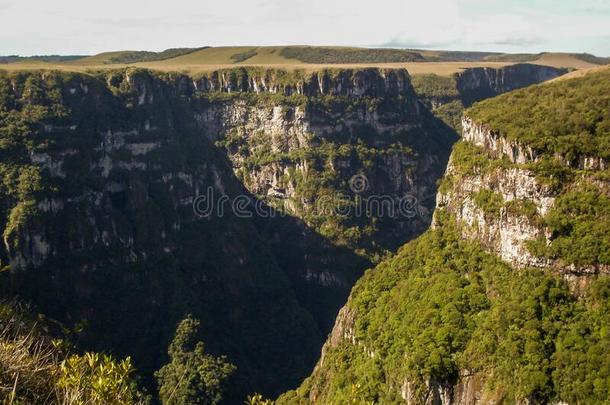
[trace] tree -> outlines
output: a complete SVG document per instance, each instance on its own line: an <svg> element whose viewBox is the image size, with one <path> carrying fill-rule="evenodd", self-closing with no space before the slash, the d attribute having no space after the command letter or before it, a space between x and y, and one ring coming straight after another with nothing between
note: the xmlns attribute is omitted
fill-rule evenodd
<svg viewBox="0 0 610 405"><path fill-rule="evenodd" d="M159 396L163 405L208 405L221 403L225 392L227 380L236 369L234 365L228 362L225 356L215 357L205 353L204 343L196 340L200 322L189 315L178 324L173 341L169 346L168 353L171 361L155 373L159 388Z"/></svg>

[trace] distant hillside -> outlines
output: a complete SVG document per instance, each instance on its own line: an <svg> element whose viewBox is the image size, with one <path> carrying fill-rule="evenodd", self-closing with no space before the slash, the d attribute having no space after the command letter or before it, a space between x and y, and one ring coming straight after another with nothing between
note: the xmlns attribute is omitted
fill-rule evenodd
<svg viewBox="0 0 610 405"><path fill-rule="evenodd" d="M477 61L500 62L530 62L548 59L550 58L561 59L565 61L576 60L590 64L601 65L610 63L610 58L597 56L585 53L556 53L552 52L530 53L519 53L515 54L509 53L485 52L451 51L432 51L412 49L411 51L419 53L424 56L426 61L436 61L440 62L457 61L465 61L472 62Z"/></svg>
<svg viewBox="0 0 610 405"><path fill-rule="evenodd" d="M142 62L146 62L161 61L175 58L208 48L209 47L200 47L198 48L171 48L160 52L144 51L136 51L132 50L105 52L90 56L84 57L78 60L73 60L76 64L89 65L122 64L130 64Z"/></svg>
<svg viewBox="0 0 610 405"><path fill-rule="evenodd" d="M86 57L81 55L46 55L30 56L26 57L15 55L11 55L7 56L0 56L0 64L5 64L19 62L37 61L50 62L55 62L68 61L80 59Z"/></svg>
<svg viewBox="0 0 610 405"><path fill-rule="evenodd" d="M424 57L426 61L433 62L441 62L460 61L469 62L486 60L486 58L502 55L501 53L489 52L452 51L434 50L407 49L410 51L419 53Z"/></svg>
<svg viewBox="0 0 610 405"><path fill-rule="evenodd" d="M580 59L586 62L592 63L600 65L610 64L610 57L598 57L594 55L584 53L582 54L576 54L575 56Z"/></svg>
<svg viewBox="0 0 610 405"><path fill-rule="evenodd" d="M420 53L396 49L379 49L344 47L278 46L252 47L219 47L207 48L167 61L171 63L198 64L236 64L240 63L253 64L342 64L365 63L392 63L417 62L425 60Z"/></svg>
<svg viewBox="0 0 610 405"><path fill-rule="evenodd" d="M610 64L610 57L600 57L585 53L552 53L548 52L512 54L507 53L408 49L317 46L238 46L216 47L204 46L192 48L172 48L159 52L139 50L111 51L90 56L76 55L45 55L24 57L16 55L0 56L0 63L30 62L34 61L53 62L62 62L77 61L84 64L129 64L143 62L168 61L179 63L234 64L247 62L254 64L302 63L307 64L403 63L412 62L506 62L520 63L527 62L537 62L558 67L587 68L596 65Z"/></svg>
<svg viewBox="0 0 610 405"><path fill-rule="evenodd" d="M597 56L585 53L560 53L552 52L530 53L521 53L513 54L509 53L487 52L449 51L437 51L413 49L409 49L409 51L420 53L424 58L426 62L455 62L459 61L468 62L490 62L523 63L528 62L548 65L555 67L565 67L581 69L610 63L610 58Z"/></svg>
<svg viewBox="0 0 610 405"><path fill-rule="evenodd" d="M245 46L221 47L187 48L165 51L161 53L125 52L110 57L110 63L127 63L153 61L165 61L172 64L212 64L219 65L240 63L261 65L272 64L298 64L313 65L336 64L360 64L405 63L423 62L432 63L478 62L483 63L519 63L528 62L558 67L565 67L579 69L610 63L610 59L587 54L553 53L525 54L510 54L487 52L442 51L381 48L333 47L305 46L267 46L261 47ZM169 53L169 51L184 51L184 53Z"/></svg>
<svg viewBox="0 0 610 405"><path fill-rule="evenodd" d="M108 63L118 63L116 64L141 62L152 61L159 61L173 58L191 53L203 49L210 48L208 47L202 47L198 48L171 48L160 52L140 51L127 52L111 57L108 61Z"/></svg>
<svg viewBox="0 0 610 405"><path fill-rule="evenodd" d="M267 46L263 47L247 46L232 46L226 47L207 47L188 54L183 55L164 61L163 65L170 64L174 66L187 65L231 65L241 63L262 65L273 64L278 64L301 63L297 60L289 59L279 54L284 47L278 46Z"/></svg>
<svg viewBox="0 0 610 405"><path fill-rule="evenodd" d="M301 69L310 71L324 69L330 67L351 68L358 67L386 67L407 69L411 75L424 74L433 74L448 76L475 67L500 68L507 65L525 62L559 68L580 69L588 69L608 63L608 59L586 54L551 53L529 54L510 54L481 52L404 49L319 46L223 46L219 47L173 48L158 52L138 50L126 50L106 52L90 56L46 56L24 57L14 56L0 57L0 68L7 70L33 70L46 69L83 72L93 69L104 69L134 65L144 68L163 71L184 71L194 74L238 66L276 66L288 70Z"/></svg>
<svg viewBox="0 0 610 405"><path fill-rule="evenodd" d="M559 60L563 60L565 63L571 60L575 60L595 65L602 65L610 63L610 58L604 57L599 57L591 54L583 53L554 53L542 52L544 53L532 54L510 54L490 55L484 58L484 60L491 61L497 61L501 62L505 61L518 62L542 61L552 59Z"/></svg>
<svg viewBox="0 0 610 405"><path fill-rule="evenodd" d="M421 54L415 52L397 49L377 49L355 48L315 47L286 47L281 50L281 55L291 59L296 59L304 63L321 64L354 63L395 63L421 61L425 60Z"/></svg>

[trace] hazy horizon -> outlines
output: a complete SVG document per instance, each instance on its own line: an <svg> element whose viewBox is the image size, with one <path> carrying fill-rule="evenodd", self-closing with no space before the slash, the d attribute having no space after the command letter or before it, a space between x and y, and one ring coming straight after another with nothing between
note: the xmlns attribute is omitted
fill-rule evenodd
<svg viewBox="0 0 610 405"><path fill-rule="evenodd" d="M318 45L306 44L295 44L291 45L281 44L259 45L245 44L235 44L233 45L216 45L212 46L208 45L196 46L172 46L168 48L140 49L108 49L93 53L33 53L29 54L11 53L0 53L0 56L5 57L9 56L28 57L51 56L92 56L105 53L128 51L141 51L160 52L168 49L177 48L197 48L212 47L216 48L229 47L279 47L300 46L323 47L340 47L371 48L369 49L381 48L402 49L416 51L446 51L469 52L495 53L502 54L517 54L522 53L527 54L550 53L556 53L577 54L588 53L598 57L610 57L609 54L596 54L591 52L587 52L575 50L571 51L550 51L546 50L526 52L507 52L495 50L448 49L442 48L420 48L395 46L391 44L375 46L376 45L344 45L322 44Z"/></svg>

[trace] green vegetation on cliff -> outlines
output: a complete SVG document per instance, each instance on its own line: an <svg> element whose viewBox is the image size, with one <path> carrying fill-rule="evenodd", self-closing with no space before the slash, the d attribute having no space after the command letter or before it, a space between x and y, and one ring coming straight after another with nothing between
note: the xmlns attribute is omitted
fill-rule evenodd
<svg viewBox="0 0 610 405"><path fill-rule="evenodd" d="M11 262L12 270L0 272L0 294L30 302L43 314L71 326L82 323L86 325L77 342L79 351L109 352L118 357L130 356L149 391L155 392L153 372L160 367L177 322L190 312L207 326L198 339L206 342L206 353L225 353L238 368L228 397L240 402L255 389L269 396L300 380L315 362L321 340L319 326L304 306L314 301L303 288L299 299L290 278L297 279L300 269L279 256L274 240L293 247L294 258L305 251L289 244L281 232L291 235L290 242L328 253L321 245L326 241L303 235L293 218L279 218L272 228L268 221L238 218L230 213L205 219L195 215L191 201L209 188L233 196L246 194L223 153L210 142L201 128L197 127L193 110L201 104L179 86L187 76L146 72L140 69L122 70L90 74L51 72L0 73L0 228L6 240L0 246L0 259L3 271ZM347 293L347 286L342 293L330 288L314 297L329 297L317 315L331 318ZM365 266L347 251L345 262L351 266ZM332 250L332 259L341 256L337 250Z"/></svg>
<svg viewBox="0 0 610 405"><path fill-rule="evenodd" d="M610 266L610 197L597 187L586 183L579 188L561 195L557 199L553 208L544 219L545 224L552 234L550 246L544 251L545 255L555 258L560 258L569 264L584 265L605 264Z"/></svg>
<svg viewBox="0 0 610 405"><path fill-rule="evenodd" d="M504 201L502 195L496 192L486 189L482 189L473 195L473 200L476 205L487 215L492 216L497 216L504 205Z"/></svg>
<svg viewBox="0 0 610 405"><path fill-rule="evenodd" d="M590 287L584 300L579 301L570 295L567 285L561 279L538 270L514 270L475 244L464 241L451 221L445 218L442 225L403 247L396 256L369 270L353 289L344 317L339 342L326 347L323 361L300 388L281 397L279 403L305 403L310 398L325 403L393 403L402 401L401 392L419 403L430 397L432 390L474 379L480 383L484 400L512 403L524 400L547 402L562 400L584 403L604 402L610 394L610 370L604 354L610 343L606 328L609 321L610 279L600 276ZM353 340L343 336L353 333Z"/></svg>
<svg viewBox="0 0 610 405"><path fill-rule="evenodd" d="M437 117L454 129L459 132L461 129L461 120L464 109L464 105L461 99L457 86L456 76L454 75L447 77L434 74L421 74L412 76L412 84L420 99L425 103L428 108L432 110Z"/></svg>
<svg viewBox="0 0 610 405"><path fill-rule="evenodd" d="M514 203L507 207L514 213L525 216L537 226L543 227L550 236L548 241L544 238L528 241L527 245L531 252L537 256L556 260L558 265L587 267L610 264L610 258L607 253L610 249L610 212L609 208L610 188L606 166L610 157L610 68L574 78L543 84L512 92L476 104L465 113L479 123L483 123L498 135L533 149L536 160L521 164L511 163L506 156L497 157L482 148L466 142L458 142L453 152L454 173L443 180L443 189L445 193L458 181L460 176L488 176L501 178L508 167L524 169L532 172L540 186L556 199L552 208L543 218L532 207L520 209Z"/></svg>
<svg viewBox="0 0 610 405"><path fill-rule="evenodd" d="M453 187L459 184L464 178L476 176L484 176L509 167L514 165L505 157L494 159L482 148L467 142L456 142L453 147L451 157L452 172L446 174L439 182L439 193L446 194L452 191Z"/></svg>
<svg viewBox="0 0 610 405"><path fill-rule="evenodd" d="M577 78L538 85L511 92L476 104L468 110L467 115L476 121L483 123L501 136L531 147L537 153L550 156L557 154L567 162L578 162L579 158L592 157L610 160L610 68L600 71L587 74Z"/></svg>
<svg viewBox="0 0 610 405"><path fill-rule="evenodd" d="M482 178L493 183L504 176L508 169L525 169L532 170L537 182L556 198L553 207L545 216L541 216L533 201L523 198L504 202L497 190L483 189L472 195L475 204L487 215L493 218L499 218L500 209L505 208L510 216L526 217L530 224L546 229L550 236L549 244L545 239L528 241L527 245L536 256L560 260L562 265L593 266L600 264L610 264L610 258L607 254L610 248L610 187L603 176L605 170L592 173L571 168L553 159L543 159L537 162L520 165L510 162L506 156L494 158L481 147L468 142L458 142L454 147L452 155L452 170L440 182L439 191L446 195L452 193L465 178Z"/></svg>
<svg viewBox="0 0 610 405"><path fill-rule="evenodd" d="M37 213L36 200L49 185L42 182L41 168L30 161L29 155L44 150L49 143L36 139L43 122L56 122L67 115L68 111L62 103L61 94L57 86L58 82L52 79L45 81L35 75L17 75L13 81L21 93L21 97L17 98L11 89L13 85L7 75L0 75L0 198L6 202L0 212L0 225L3 229L3 240L6 245L15 248L19 242L14 236L30 217Z"/></svg>

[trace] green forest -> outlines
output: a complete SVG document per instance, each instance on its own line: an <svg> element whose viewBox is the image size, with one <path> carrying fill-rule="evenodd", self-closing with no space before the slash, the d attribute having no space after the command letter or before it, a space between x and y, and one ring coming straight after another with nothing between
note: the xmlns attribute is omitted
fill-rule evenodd
<svg viewBox="0 0 610 405"><path fill-rule="evenodd" d="M591 157L598 157L606 160L610 159L610 91L610 70L605 69L598 72L590 73L581 77L569 80L561 80L548 84L542 84L515 91L478 103L468 110L467 114L476 121L481 122L500 135L533 148L535 152L543 156L552 156L556 154L569 163L577 163L580 158Z"/></svg>
<svg viewBox="0 0 610 405"><path fill-rule="evenodd" d="M606 326L610 323L610 278L601 275L592 282L583 299L576 299L561 278L536 269L514 270L479 246L462 239L454 221L447 216L440 226L400 249L397 255L367 272L354 288L348 306L353 313L353 334L356 345L344 340L338 345L327 348L323 365L298 389L281 397L279 403L306 403L313 393L321 403L400 403L400 389L404 381L409 381L415 403L424 403L430 385L443 382L457 383L466 376L482 382L485 401L516 403L527 399L543 403L563 400L572 403L606 403L610 394L610 364L607 359L610 341Z"/></svg>

